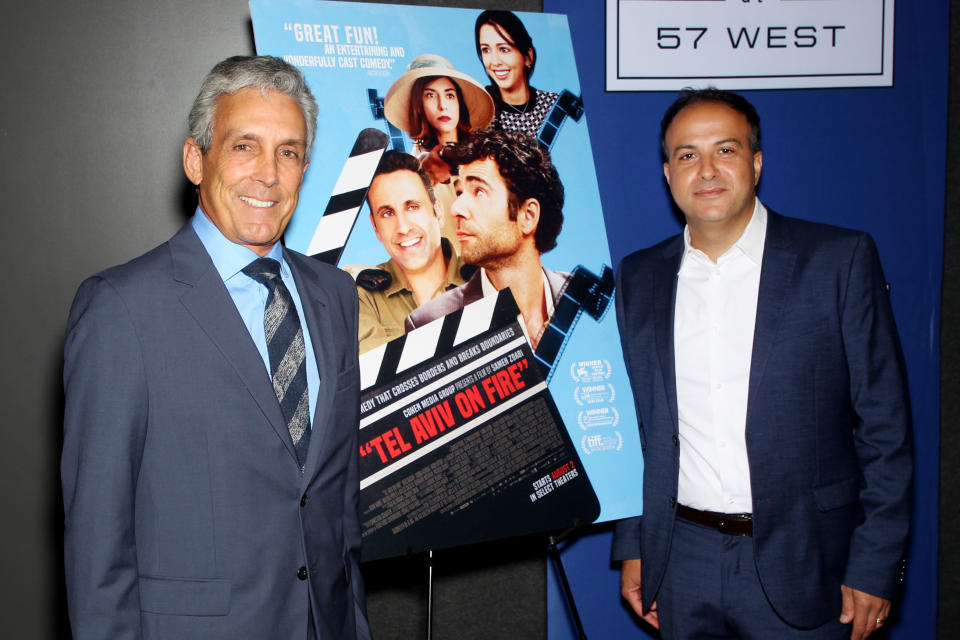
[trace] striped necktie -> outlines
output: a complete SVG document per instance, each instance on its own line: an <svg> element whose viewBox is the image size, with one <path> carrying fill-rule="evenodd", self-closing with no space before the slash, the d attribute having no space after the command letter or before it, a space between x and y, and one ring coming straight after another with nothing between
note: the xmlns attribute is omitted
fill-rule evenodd
<svg viewBox="0 0 960 640"><path fill-rule="evenodd" d="M290 293L280 277L280 262L270 258L261 258L252 262L243 269L243 273L267 287L268 293L264 315L264 324L273 386L296 451L298 462L302 470L305 464L310 435L309 406L303 333L299 318Z"/></svg>

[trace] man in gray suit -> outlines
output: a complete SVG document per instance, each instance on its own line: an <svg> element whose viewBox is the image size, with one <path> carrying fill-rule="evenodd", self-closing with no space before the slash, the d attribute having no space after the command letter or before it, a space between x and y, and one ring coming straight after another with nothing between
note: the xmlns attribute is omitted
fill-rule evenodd
<svg viewBox="0 0 960 640"><path fill-rule="evenodd" d="M347 274L284 248L279 241L295 209L315 132L317 106L299 71L275 57L233 57L218 64L205 79L189 116L190 134L182 147L185 173L198 189L199 207L192 219L169 241L129 263L100 272L80 285L68 322L64 374L66 398L61 472L65 507L65 561L69 609L74 638L222 638L349 639L369 637L358 564L359 548L357 448L358 412L357 293Z"/></svg>
<svg viewBox="0 0 960 640"><path fill-rule="evenodd" d="M528 338L535 349L552 313L555 302L563 291L570 274L544 269L540 256L556 247L563 220L564 189L548 152L540 147L535 139L521 133L498 130L485 130L473 134L464 141L443 151L443 158L459 167L459 196L450 209L457 219L457 234L462 262L481 267L464 285L449 291L420 306L408 316L405 325L408 331L509 286L521 312Z"/></svg>

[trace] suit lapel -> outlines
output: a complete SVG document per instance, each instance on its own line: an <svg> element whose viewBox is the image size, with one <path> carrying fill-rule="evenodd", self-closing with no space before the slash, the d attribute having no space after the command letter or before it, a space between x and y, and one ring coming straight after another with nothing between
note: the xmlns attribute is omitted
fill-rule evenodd
<svg viewBox="0 0 960 640"><path fill-rule="evenodd" d="M315 409L312 421L312 429L305 467L305 477L311 478L317 467L320 452L324 450L324 440L330 435L330 425L324 423L332 413L335 391L338 384L337 366L331 352L334 338L329 321L324 320L328 306L327 295L323 288L317 281L313 273L301 268L299 263L285 250L285 258L292 271L302 303L306 323L317 364L320 379Z"/></svg>
<svg viewBox="0 0 960 640"><path fill-rule="evenodd" d="M549 287L552 300L555 304L561 293L566 287L570 278L571 274L558 272L548 269L544 269L544 271Z"/></svg>
<svg viewBox="0 0 960 640"><path fill-rule="evenodd" d="M756 401L774 340L784 315L786 304L793 289L792 284L797 254L784 228L783 218L768 210L768 220L759 287L748 396L747 417L747 429L749 427L752 408Z"/></svg>
<svg viewBox="0 0 960 640"><path fill-rule="evenodd" d="M181 298L183 305L232 366L295 461L296 454L269 376L262 359L225 286L202 244L188 223L170 240L170 244L174 267L174 279L191 286Z"/></svg>
<svg viewBox="0 0 960 640"><path fill-rule="evenodd" d="M483 289L480 269L477 269L473 276L465 283L460 291L462 292L462 302L456 308L470 304L483 298Z"/></svg>
<svg viewBox="0 0 960 640"><path fill-rule="evenodd" d="M683 252L682 236L679 241L679 246L672 244L654 270L653 280L654 327L656 339L656 344L666 396L673 423L674 430L678 431L678 418L674 339L674 328L677 276Z"/></svg>

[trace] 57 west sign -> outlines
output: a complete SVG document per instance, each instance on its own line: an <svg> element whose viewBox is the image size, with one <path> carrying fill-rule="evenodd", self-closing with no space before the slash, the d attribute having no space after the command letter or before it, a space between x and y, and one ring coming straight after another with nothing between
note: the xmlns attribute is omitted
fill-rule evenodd
<svg viewBox="0 0 960 640"><path fill-rule="evenodd" d="M761 89L878 86L893 86L894 0L606 0L606 87L608 91L674 91L689 86L715 86L726 89Z"/></svg>

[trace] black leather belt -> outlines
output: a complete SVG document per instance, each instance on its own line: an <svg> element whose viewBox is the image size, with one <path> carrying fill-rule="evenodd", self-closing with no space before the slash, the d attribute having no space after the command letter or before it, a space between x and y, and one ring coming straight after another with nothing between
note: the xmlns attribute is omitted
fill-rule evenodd
<svg viewBox="0 0 960 640"><path fill-rule="evenodd" d="M677 516L691 522L715 529L722 533L739 536L752 536L752 515L748 513L732 514L709 511L701 511L678 503L676 511Z"/></svg>

